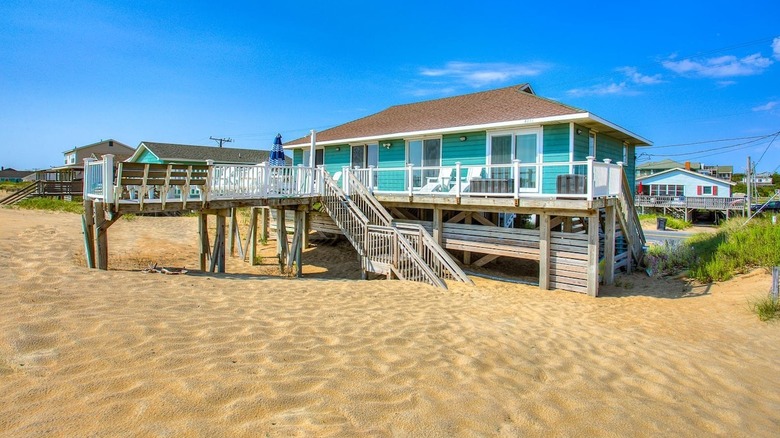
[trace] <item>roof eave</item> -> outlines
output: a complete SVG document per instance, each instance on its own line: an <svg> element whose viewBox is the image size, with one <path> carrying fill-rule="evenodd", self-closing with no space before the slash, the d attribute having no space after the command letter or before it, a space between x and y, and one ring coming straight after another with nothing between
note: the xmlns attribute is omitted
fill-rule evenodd
<svg viewBox="0 0 780 438"><path fill-rule="evenodd" d="M359 137L347 138L323 141L316 141L317 145L324 146L385 140L389 139L419 137L421 136L453 133L507 128L526 125L537 125L561 122L575 122L585 120L590 120L608 127L636 140L633 144L640 146L652 145L652 142L634 134L627 130L590 113L589 112L517 120L497 122L483 124L459 126L426 130L399 132ZM297 149L310 147L310 142L284 145L284 149Z"/></svg>

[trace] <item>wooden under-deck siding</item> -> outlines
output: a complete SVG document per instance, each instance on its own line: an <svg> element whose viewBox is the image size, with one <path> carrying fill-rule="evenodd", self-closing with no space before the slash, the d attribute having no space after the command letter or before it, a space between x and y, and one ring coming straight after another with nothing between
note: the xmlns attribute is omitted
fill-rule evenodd
<svg viewBox="0 0 780 438"><path fill-rule="evenodd" d="M550 257L550 284L551 288L587 293L588 235L583 233L551 232Z"/></svg>

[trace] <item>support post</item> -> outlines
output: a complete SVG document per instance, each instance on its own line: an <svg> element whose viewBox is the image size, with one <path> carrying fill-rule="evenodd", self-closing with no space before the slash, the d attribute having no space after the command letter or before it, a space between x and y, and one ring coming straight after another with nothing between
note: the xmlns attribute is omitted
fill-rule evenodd
<svg viewBox="0 0 780 438"><path fill-rule="evenodd" d="M432 236L435 242L440 246L442 245L443 237L443 210L440 208L433 208L433 234Z"/></svg>
<svg viewBox="0 0 780 438"><path fill-rule="evenodd" d="M310 228L311 230L310 217L310 211L306 209L303 213L303 227L302 245L303 249L309 248Z"/></svg>
<svg viewBox="0 0 780 438"><path fill-rule="evenodd" d="M598 214L597 213L588 217L588 253L587 276L587 294L594 297L598 296L598 283L599 247L598 224Z"/></svg>
<svg viewBox="0 0 780 438"><path fill-rule="evenodd" d="M285 267L288 254L288 246L286 228L285 208L277 208L276 228L277 230L277 246L280 271L281 273L285 273Z"/></svg>
<svg viewBox="0 0 780 438"><path fill-rule="evenodd" d="M261 207L261 218L260 239L263 243L268 241L269 215L270 209L266 207Z"/></svg>
<svg viewBox="0 0 780 438"><path fill-rule="evenodd" d="M99 201L94 203L94 215L95 217L94 226L96 242L96 264L98 269L103 270L107 270L108 262L108 250L107 227L107 222L105 216L104 203Z"/></svg>
<svg viewBox="0 0 780 438"><path fill-rule="evenodd" d="M230 218L228 229L228 246L231 258L235 256L235 234L237 230L237 216L236 218L237 208L231 208L227 210Z"/></svg>
<svg viewBox="0 0 780 438"><path fill-rule="evenodd" d="M214 249L212 252L212 271L214 271L214 267L216 267L216 272L221 273L225 273L225 255L226 251L225 232L225 227L226 217L228 213L227 210L221 210L217 212L216 219L216 235L214 245Z"/></svg>
<svg viewBox="0 0 780 438"><path fill-rule="evenodd" d="M616 209L614 205L606 205L605 210L604 249L604 270L603 275L605 284L610 285L614 284L615 258L615 244L616 222ZM631 264L630 253L628 263Z"/></svg>
<svg viewBox="0 0 780 438"><path fill-rule="evenodd" d="M539 263L539 289L546 290L550 289L550 243L551 239L550 224L550 215L546 213L542 213L540 216L540 226L539 230L540 234L539 241L539 254L540 258Z"/></svg>
<svg viewBox="0 0 780 438"><path fill-rule="evenodd" d="M208 225L208 215L201 211L199 214L199 218L198 222L199 226L199 254L200 270L205 272L207 268L207 264L209 257L209 248Z"/></svg>
<svg viewBox="0 0 780 438"><path fill-rule="evenodd" d="M251 207L250 224L250 228L251 230L248 237L249 241L249 250L250 266L254 266L256 262L257 246L257 227L258 215L257 213L258 207Z"/></svg>
<svg viewBox="0 0 780 438"><path fill-rule="evenodd" d="M463 256L464 264L466 265L470 265L471 263L471 252L469 251L465 251L463 252ZM472 224L472 220L473 212L467 212L464 221L465 224L470 225Z"/></svg>
<svg viewBox="0 0 780 438"><path fill-rule="evenodd" d="M85 252L87 267L91 269L95 269L95 251L94 218L94 211L93 200L84 197L84 204L83 227L85 247Z"/></svg>

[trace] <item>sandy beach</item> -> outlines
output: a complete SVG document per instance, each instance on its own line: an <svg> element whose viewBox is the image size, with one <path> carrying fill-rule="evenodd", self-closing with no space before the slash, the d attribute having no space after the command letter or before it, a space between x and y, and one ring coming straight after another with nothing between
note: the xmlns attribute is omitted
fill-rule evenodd
<svg viewBox="0 0 780 438"><path fill-rule="evenodd" d="M600 298L478 278L474 287L452 284L448 291L401 281L359 280L359 265L345 244L310 248L303 254L305 280L284 278L269 257L258 267L229 257L226 275L198 273L196 217L119 219L109 230L109 272L86 269L79 215L0 208L0 436L652 436L777 436L780 426L780 324L759 322L748 302L768 292L771 276L760 270L717 285L695 285L678 278L649 278L645 274L619 275L615 286L604 287ZM146 274L139 271L150 263L191 270L185 275Z"/></svg>

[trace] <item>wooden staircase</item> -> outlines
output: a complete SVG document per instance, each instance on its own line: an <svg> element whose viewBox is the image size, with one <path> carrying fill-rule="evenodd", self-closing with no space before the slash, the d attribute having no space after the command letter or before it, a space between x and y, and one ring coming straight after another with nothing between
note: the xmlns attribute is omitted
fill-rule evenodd
<svg viewBox="0 0 780 438"><path fill-rule="evenodd" d="M39 187L43 181L35 181L17 191L0 200L0 205L12 205L17 203L25 199L36 196L40 192Z"/></svg>
<svg viewBox="0 0 780 438"><path fill-rule="evenodd" d="M633 200L632 193L625 171L622 172L622 188L617 199L617 216L619 220L620 226L629 248L632 257L636 264L640 264L644 255L644 249L646 241Z"/></svg>
<svg viewBox="0 0 780 438"><path fill-rule="evenodd" d="M446 289L445 278L473 284L452 258L434 240L427 231L418 225L404 224L395 224L390 215L373 196L368 189L348 171L345 176L345 181L351 192L348 196L326 172L325 177L323 204L328 213L359 254L363 270L411 281L423 282Z"/></svg>

